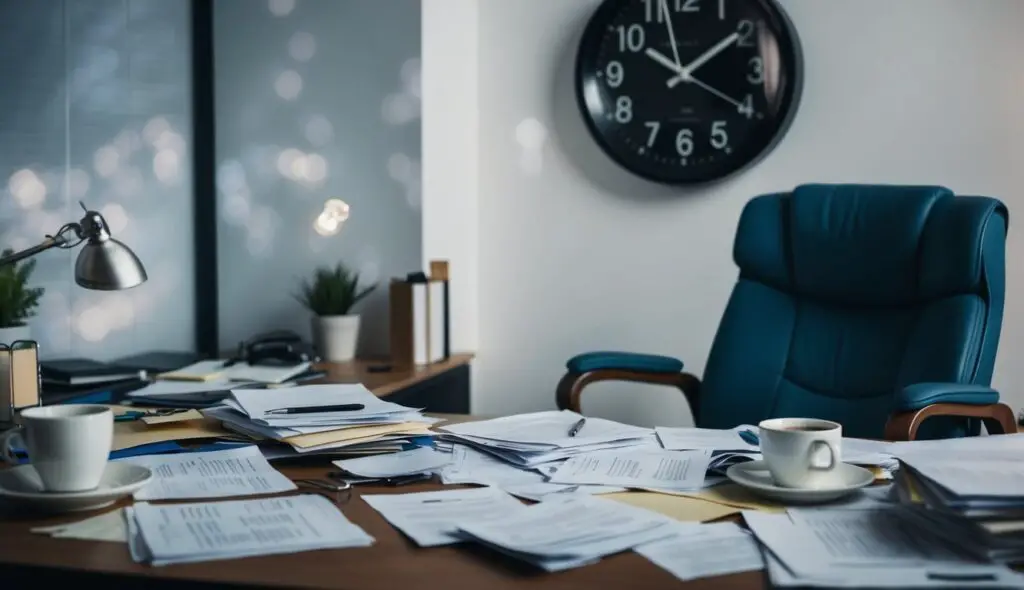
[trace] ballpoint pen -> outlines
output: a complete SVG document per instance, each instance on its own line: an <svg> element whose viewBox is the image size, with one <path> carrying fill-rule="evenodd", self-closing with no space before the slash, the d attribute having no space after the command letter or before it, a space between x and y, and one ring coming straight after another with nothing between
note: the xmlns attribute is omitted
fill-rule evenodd
<svg viewBox="0 0 1024 590"><path fill-rule="evenodd" d="M576 422L571 428L568 433L568 437L573 437L577 436L584 426L586 422L586 418L582 418Z"/></svg>
<svg viewBox="0 0 1024 590"><path fill-rule="evenodd" d="M759 439L758 435L753 432L749 430L742 430L738 432L738 433L741 438L745 442L751 445L759 446Z"/></svg>
<svg viewBox="0 0 1024 590"><path fill-rule="evenodd" d="M266 415L306 414L309 413L327 413L332 412L355 411L361 410L366 407L362 404L342 404L338 405L322 406L294 407L272 409L266 411Z"/></svg>

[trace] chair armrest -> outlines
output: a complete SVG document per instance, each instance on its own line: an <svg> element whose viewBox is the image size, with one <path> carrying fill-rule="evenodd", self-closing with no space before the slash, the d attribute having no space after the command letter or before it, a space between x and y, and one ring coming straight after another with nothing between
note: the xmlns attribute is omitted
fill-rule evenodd
<svg viewBox="0 0 1024 590"><path fill-rule="evenodd" d="M917 383L905 387L897 394L895 411L899 412L919 410L933 404L961 404L978 406L995 404L999 402L999 392L991 388L979 385L948 383Z"/></svg>
<svg viewBox="0 0 1024 590"><path fill-rule="evenodd" d="M580 354L573 357L565 364L568 371L579 374L602 370L616 370L646 373L678 373L682 371L684 364L681 360L671 357L658 355L626 352L606 351L597 351Z"/></svg>
<svg viewBox="0 0 1024 590"><path fill-rule="evenodd" d="M979 419L983 422L989 434L1008 434L1018 432L1012 408L999 402L999 392L991 388L977 385L949 383L918 383L906 387L896 395L896 408L885 425L885 439L895 441L915 440L920 425L928 418L940 416Z"/></svg>
<svg viewBox="0 0 1024 590"><path fill-rule="evenodd" d="M684 395L695 418L698 416L700 381L695 375L682 372L683 364L681 360L666 356L623 352L602 351L587 353L575 356L566 363L567 371L558 384L556 392L556 404L561 409L567 409L577 412L581 411L580 399L584 388L589 384L601 381L623 381L664 385L678 388Z"/></svg>

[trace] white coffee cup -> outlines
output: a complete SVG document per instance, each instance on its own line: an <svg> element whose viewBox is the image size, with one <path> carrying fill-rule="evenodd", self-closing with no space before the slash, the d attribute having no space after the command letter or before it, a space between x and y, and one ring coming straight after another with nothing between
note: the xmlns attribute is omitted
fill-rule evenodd
<svg viewBox="0 0 1024 590"><path fill-rule="evenodd" d="M762 421L759 425L760 448L764 460L776 484L783 487L805 489L820 489L834 487L839 483L836 468L841 462L842 427L838 423L826 420L802 418L781 418Z"/></svg>
<svg viewBox="0 0 1024 590"><path fill-rule="evenodd" d="M109 407L97 405L81 405L74 404L27 408L19 413L20 427L4 434L0 442L4 460L13 464L19 463L12 449L20 446L27 451L30 463L38 474L45 492L79 492L97 488L105 471L113 441L113 415Z"/></svg>

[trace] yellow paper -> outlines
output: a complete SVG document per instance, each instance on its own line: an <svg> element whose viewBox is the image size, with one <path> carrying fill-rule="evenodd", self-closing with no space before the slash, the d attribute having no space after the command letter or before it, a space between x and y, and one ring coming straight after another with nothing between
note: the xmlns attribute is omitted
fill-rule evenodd
<svg viewBox="0 0 1024 590"><path fill-rule="evenodd" d="M681 496L697 499L745 510L755 510L767 512L785 512L785 506L781 504L760 498L751 492L736 484L728 483L707 488L696 492L677 493Z"/></svg>
<svg viewBox="0 0 1024 590"><path fill-rule="evenodd" d="M649 492L618 492L620 493L602 494L600 497L647 509L681 521L702 522L712 521L728 516L739 514L741 510L735 507L690 497Z"/></svg>
<svg viewBox="0 0 1024 590"><path fill-rule="evenodd" d="M140 419L148 425L153 425L177 422L185 422L193 420L203 420L203 415L198 411L190 408L189 410L166 415L152 415L143 417Z"/></svg>
<svg viewBox="0 0 1024 590"><path fill-rule="evenodd" d="M377 438L381 436L395 434L417 436L429 434L429 425L421 423L401 423L397 424L391 424L345 428L323 432L299 435L283 439L284 442L298 448L305 448L337 443L358 441L365 442L367 438Z"/></svg>
<svg viewBox="0 0 1024 590"><path fill-rule="evenodd" d="M148 425L139 420L114 423L114 437L112 450L115 451L152 443L205 438L223 438L234 437L222 428L217 421L207 419L184 422L175 422L164 424Z"/></svg>

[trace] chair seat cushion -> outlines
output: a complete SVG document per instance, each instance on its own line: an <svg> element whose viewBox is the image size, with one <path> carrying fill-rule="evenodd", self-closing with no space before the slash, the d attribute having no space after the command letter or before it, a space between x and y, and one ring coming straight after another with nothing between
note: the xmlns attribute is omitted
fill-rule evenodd
<svg viewBox="0 0 1024 590"><path fill-rule="evenodd" d="M682 361L672 357L649 354L609 351L594 351L572 357L566 364L568 371L575 373L585 373L600 370L619 370L652 373L677 373L682 371L684 365Z"/></svg>

